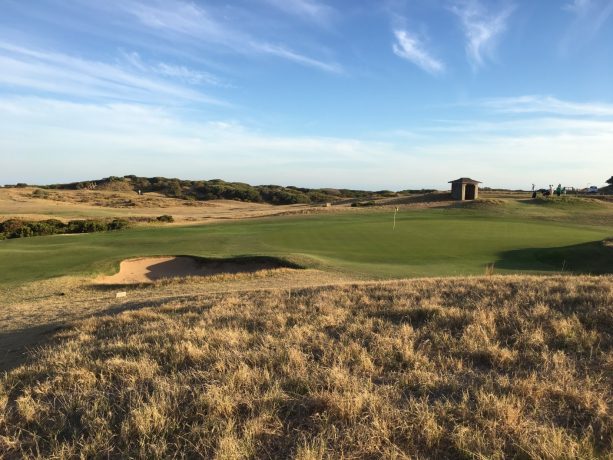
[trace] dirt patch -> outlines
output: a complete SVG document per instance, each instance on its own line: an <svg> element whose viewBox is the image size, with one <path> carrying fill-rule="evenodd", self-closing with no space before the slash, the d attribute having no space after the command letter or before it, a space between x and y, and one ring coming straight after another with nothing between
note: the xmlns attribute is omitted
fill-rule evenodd
<svg viewBox="0 0 613 460"><path fill-rule="evenodd" d="M262 270L269 270L277 268L298 268L297 266L281 260L269 257L251 257L227 259L208 259L186 256L169 256L167 257L148 257L128 259L121 262L119 272L114 275L101 277L96 280L97 284L120 285L150 283L160 279L194 277L203 277L224 274L252 273Z"/></svg>

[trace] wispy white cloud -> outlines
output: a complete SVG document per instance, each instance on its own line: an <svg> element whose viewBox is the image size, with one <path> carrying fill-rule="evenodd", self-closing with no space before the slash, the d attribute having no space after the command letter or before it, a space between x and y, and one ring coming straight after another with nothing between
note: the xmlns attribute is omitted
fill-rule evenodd
<svg viewBox="0 0 613 460"><path fill-rule="evenodd" d="M508 4L501 8L494 11L490 11L478 0L454 0L449 9L460 19L466 38L466 52L474 68L478 68L484 64L486 59L492 57L499 39L502 34L507 28L507 23L515 8L513 4Z"/></svg>
<svg viewBox="0 0 613 460"><path fill-rule="evenodd" d="M520 114L535 113L546 113L558 115L571 116L613 116L613 104L597 102L579 102L565 101L551 96L535 95L527 95L518 97L489 99L483 102L483 106L503 112Z"/></svg>
<svg viewBox="0 0 613 460"><path fill-rule="evenodd" d="M592 6L594 0L572 0L563 5L563 9L576 13L580 14L584 12Z"/></svg>
<svg viewBox="0 0 613 460"><path fill-rule="evenodd" d="M194 85L203 84L207 84L217 86L230 86L220 78L210 73L192 69L184 65L175 65L163 62L151 63L145 62L138 52L121 52L123 60L141 72L169 77Z"/></svg>
<svg viewBox="0 0 613 460"><path fill-rule="evenodd" d="M195 4L179 0L171 3L157 0L146 2L129 0L117 4L121 9L137 18L142 24L151 28L182 34L192 35L199 38L214 42L225 43L231 40L232 31L225 25L213 18L207 10Z"/></svg>
<svg viewBox="0 0 613 460"><path fill-rule="evenodd" d="M393 51L397 56L410 61L424 70L432 74L438 74L444 71L445 67L443 63L429 54L420 40L410 34L404 30L394 30L396 41L393 45Z"/></svg>
<svg viewBox="0 0 613 460"><path fill-rule="evenodd" d="M302 55L282 46L259 42L261 43L251 43L254 48L263 53L272 55L286 59L297 63L333 73L343 73L343 68L338 64L325 62Z"/></svg>
<svg viewBox="0 0 613 460"><path fill-rule="evenodd" d="M596 36L602 27L609 19L613 14L613 0L571 0L563 5L563 9L570 12L574 17L570 25L566 34L562 39L560 43L560 48L563 53L570 49L580 47L588 42Z"/></svg>
<svg viewBox="0 0 613 460"><path fill-rule="evenodd" d="M171 5L157 1L145 3L138 1L128 1L121 5L127 13L132 15L138 19L140 23L152 29L190 38L197 41L211 43L222 46L234 52L249 56L258 55L269 55L281 58L306 66L333 73L339 73L342 68L338 63L326 61L302 54L282 44L276 44L255 37L248 32L240 29L215 16L209 11L198 5L181 1L175 1ZM303 9L308 6L311 2L304 2Z"/></svg>
<svg viewBox="0 0 613 460"><path fill-rule="evenodd" d="M562 6L564 9L578 16L589 16L594 21L593 25L596 29L600 28L613 12L613 0L572 0Z"/></svg>
<svg viewBox="0 0 613 460"><path fill-rule="evenodd" d="M287 13L321 25L327 25L334 15L335 11L332 7L319 1L313 0L264 0L266 2Z"/></svg>
<svg viewBox="0 0 613 460"><path fill-rule="evenodd" d="M189 87L162 79L154 78L137 71L112 64L79 58L60 53L23 47L10 43L0 41L0 66L3 70L0 74L0 84L13 87L26 88L30 90L56 93L72 97L84 97L120 99L145 102L167 102L178 101L217 104L225 104L221 101Z"/></svg>

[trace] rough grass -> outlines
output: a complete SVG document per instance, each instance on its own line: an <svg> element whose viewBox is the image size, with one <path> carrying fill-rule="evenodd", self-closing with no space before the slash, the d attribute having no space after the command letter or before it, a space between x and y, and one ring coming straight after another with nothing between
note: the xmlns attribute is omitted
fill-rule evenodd
<svg viewBox="0 0 613 460"><path fill-rule="evenodd" d="M554 207L577 207L582 209L597 208L603 208L607 206L606 202L601 200L587 197L579 197L563 195L559 197L555 196L547 197L543 197L539 195L536 199L522 201L526 204L538 205Z"/></svg>
<svg viewBox="0 0 613 460"><path fill-rule="evenodd" d="M162 306L89 320L63 333L57 345L39 351L32 362L8 373L0 382L0 450L5 457L272 458L610 458L613 454L613 277L495 277L481 278L424 280L209 295L198 301L174 301Z"/></svg>

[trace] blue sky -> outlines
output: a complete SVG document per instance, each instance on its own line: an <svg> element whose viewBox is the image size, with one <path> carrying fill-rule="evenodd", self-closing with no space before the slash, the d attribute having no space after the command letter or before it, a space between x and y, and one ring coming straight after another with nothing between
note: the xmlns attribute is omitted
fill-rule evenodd
<svg viewBox="0 0 613 460"><path fill-rule="evenodd" d="M523 188L561 183L570 186L602 185L613 173L613 0L242 0L228 1L206 0L0 0L0 183L48 183L128 174L204 179L216 178L260 184L348 187L369 189L446 188L448 180L467 175L484 182L485 186Z"/></svg>

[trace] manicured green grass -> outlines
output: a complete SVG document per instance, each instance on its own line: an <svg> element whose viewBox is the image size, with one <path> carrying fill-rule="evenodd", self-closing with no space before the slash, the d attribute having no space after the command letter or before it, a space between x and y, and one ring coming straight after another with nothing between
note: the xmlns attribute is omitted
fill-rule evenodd
<svg viewBox="0 0 613 460"><path fill-rule="evenodd" d="M613 273L613 258L608 257L610 249L596 242L613 235L612 227L579 225L571 222L550 222L475 210L450 209L443 210L429 209L400 213L393 231L391 213L373 212L271 218L191 227L139 228L124 231L70 236L37 237L0 242L0 284L10 284L65 275L111 273L121 259L136 256L163 255L192 255L214 257L227 257L243 255L264 255L281 257L309 266L346 272L358 277L385 278L423 276L483 274L487 265L494 264L496 272L540 272L565 271L589 273ZM566 262L565 251L572 255Z"/></svg>

